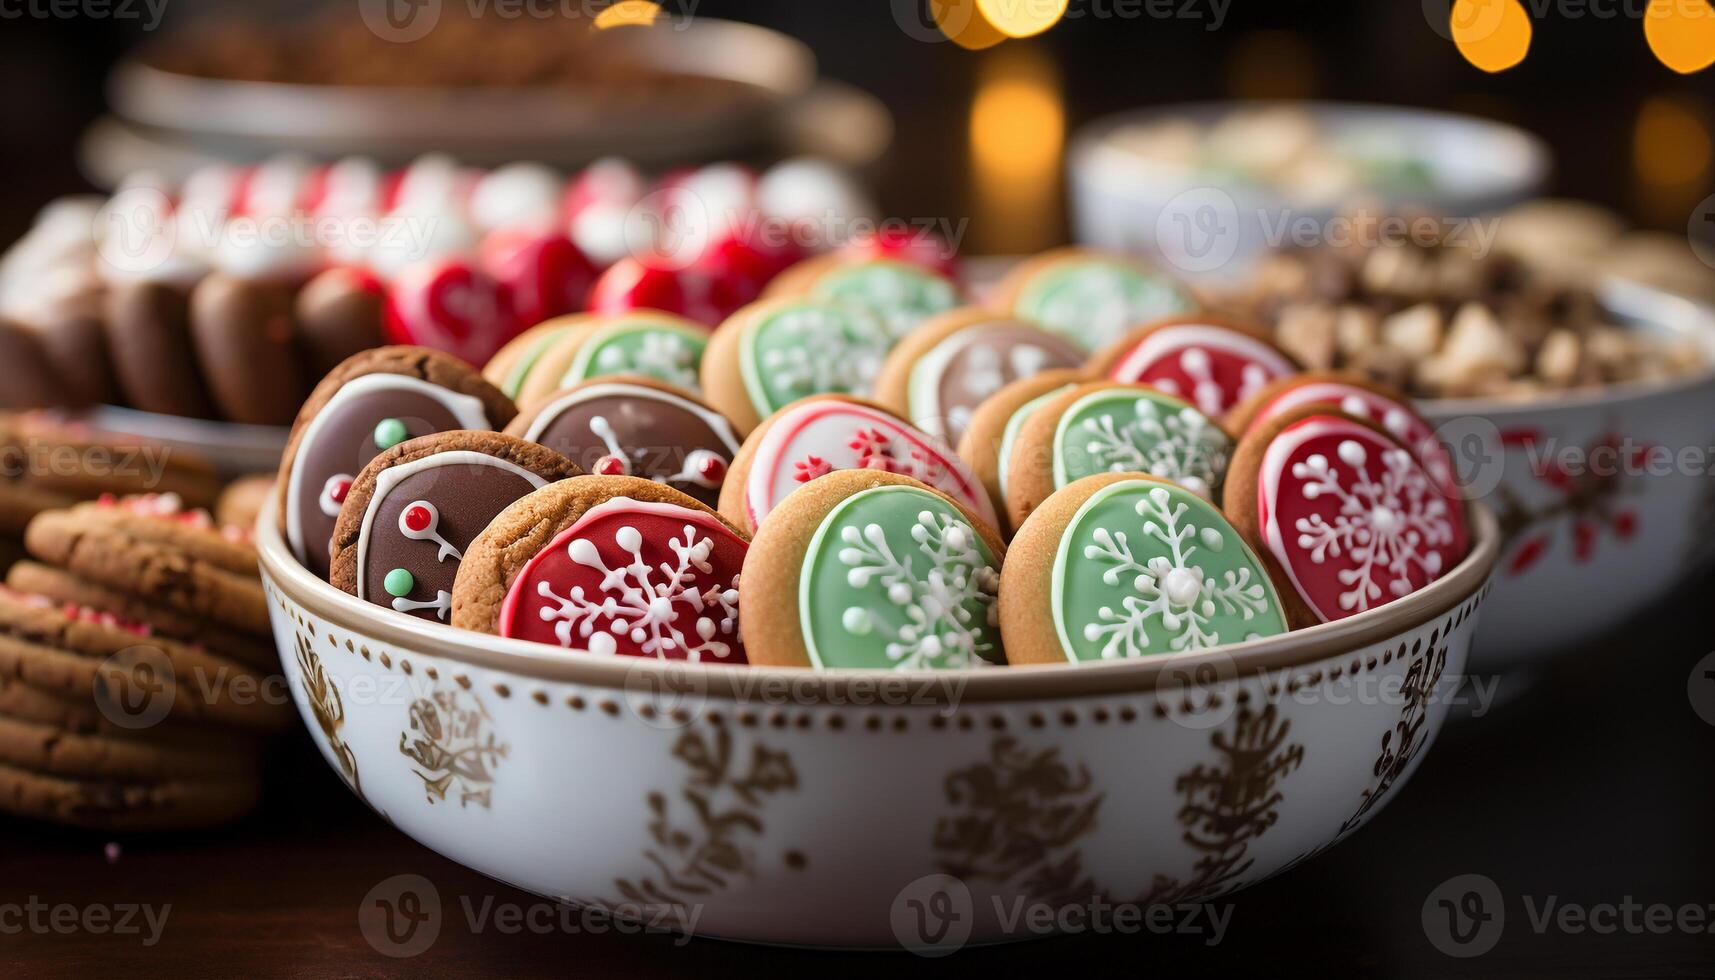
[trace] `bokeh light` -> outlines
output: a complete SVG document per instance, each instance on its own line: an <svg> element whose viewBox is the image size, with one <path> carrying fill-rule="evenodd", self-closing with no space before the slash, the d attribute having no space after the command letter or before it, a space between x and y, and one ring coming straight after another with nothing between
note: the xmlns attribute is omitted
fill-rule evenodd
<svg viewBox="0 0 1715 980"><path fill-rule="evenodd" d="M1507 70L1522 62L1529 52L1533 31L1529 14L1519 0L1456 0L1450 14L1450 31L1459 51L1472 65L1486 72L1494 73Z"/></svg>
<svg viewBox="0 0 1715 980"><path fill-rule="evenodd" d="M1715 9L1705 0L1651 0L1644 16L1644 32L1649 46L1662 63L1676 72L1687 74L1703 70L1715 62Z"/></svg>

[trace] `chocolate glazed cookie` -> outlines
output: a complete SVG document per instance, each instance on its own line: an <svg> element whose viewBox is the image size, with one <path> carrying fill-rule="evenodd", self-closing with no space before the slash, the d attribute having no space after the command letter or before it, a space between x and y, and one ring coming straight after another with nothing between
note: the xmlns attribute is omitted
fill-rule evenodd
<svg viewBox="0 0 1715 980"><path fill-rule="evenodd" d="M618 376L589 380L552 394L526 410L505 429L510 434L552 448L596 475L643 477L675 488L711 507L716 506L723 480L740 444L731 423L703 402L674 387L642 377Z"/></svg>
<svg viewBox="0 0 1715 980"><path fill-rule="evenodd" d="M508 505L538 489L582 472L571 461L547 448L499 433L458 430L426 436L395 446L374 459L357 478L342 509L332 542L330 582L365 601L424 619L445 622L449 614L454 581L466 548Z"/></svg>
<svg viewBox="0 0 1715 980"><path fill-rule="evenodd" d="M235 422L269 425L287 424L300 406L305 387L294 339L293 307L296 289L292 283L247 279L216 272L198 283L191 297L192 335L203 377L207 379L216 406L224 417Z"/></svg>
<svg viewBox="0 0 1715 980"><path fill-rule="evenodd" d="M329 542L342 505L358 472L380 453L408 440L441 431L497 429L511 422L516 413L512 401L458 358L425 348L400 346L374 349L349 357L323 379L300 410L283 457L277 502L279 526L294 555L313 573L326 579L329 569Z"/></svg>
<svg viewBox="0 0 1715 980"><path fill-rule="evenodd" d="M213 418L213 405L196 365L190 326L189 295L187 288L176 283L146 280L121 280L111 285L106 298L106 337L118 385L127 403L143 411L199 418Z"/></svg>

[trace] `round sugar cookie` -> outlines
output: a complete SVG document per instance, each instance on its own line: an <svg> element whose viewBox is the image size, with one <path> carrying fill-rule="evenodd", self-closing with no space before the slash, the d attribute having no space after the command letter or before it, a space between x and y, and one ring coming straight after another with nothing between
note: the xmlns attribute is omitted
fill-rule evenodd
<svg viewBox="0 0 1715 980"><path fill-rule="evenodd" d="M961 458L902 419L872 403L833 394L805 398L777 412L749 435L735 458L720 497L720 513L748 533L755 533L776 506L798 487L833 471L854 469L876 470L912 477L949 494L992 529L998 519L985 490Z"/></svg>
<svg viewBox="0 0 1715 980"><path fill-rule="evenodd" d="M532 403L555 391L595 377L624 374L649 377L695 393L699 385L700 366L710 332L698 323L661 311L643 309L612 315L580 314L557 318L536 326L498 353L484 373L522 404Z"/></svg>
<svg viewBox="0 0 1715 980"><path fill-rule="evenodd" d="M452 623L457 627L590 653L741 665L747 661L739 624L740 580L750 539L693 498L657 482L629 476L590 476L556 484L522 498L498 516L471 546L454 587Z"/></svg>
<svg viewBox="0 0 1715 980"><path fill-rule="evenodd" d="M373 349L347 358L319 383L299 412L282 459L276 505L279 525L292 553L311 573L325 579L329 571L329 542L343 503L359 471L379 454L409 439L452 429L489 430L505 427L517 413L513 401L457 357L426 348L399 346Z"/></svg>
<svg viewBox="0 0 1715 980"><path fill-rule="evenodd" d="M746 434L764 419L792 402L811 395L829 393L868 396L894 341L879 317L860 307L803 298L787 298L748 305L735 312L715 331L703 360L701 384L705 399Z"/></svg>
<svg viewBox="0 0 1715 980"><path fill-rule="evenodd" d="M949 446L959 446L977 406L1008 384L1052 370L1080 368L1086 358L1082 350L1073 342L1024 322L983 308L965 307L936 316L899 342L887 358L875 383L875 400Z"/></svg>
<svg viewBox="0 0 1715 980"><path fill-rule="evenodd" d="M846 470L818 479L784 501L753 541L741 588L744 638L753 663L831 669L911 670L968 668L1005 662L995 612L1005 547L994 531L961 503L913 479L873 470Z"/></svg>
<svg viewBox="0 0 1715 980"><path fill-rule="evenodd" d="M730 422L691 394L652 379L634 376L589 379L552 394L525 409L506 430L508 434L549 447L593 474L637 476L675 487L711 507L717 504L719 493L741 442Z"/></svg>
<svg viewBox="0 0 1715 980"><path fill-rule="evenodd" d="M1236 449L1223 494L1224 509L1233 523L1265 559L1290 606L1295 606L1295 621L1326 622L1371 609L1421 589L1457 565L1469 547L1463 507L1443 494L1418 458L1379 426L1322 404L1288 411L1246 433Z"/></svg>
<svg viewBox="0 0 1715 980"><path fill-rule="evenodd" d="M1007 494L1009 479L1008 468L1023 424L1035 410L1055 395L1070 389L1085 379L1081 370L1060 369L1043 372L1035 377L1009 383L978 406L972 415L970 425L957 447L958 454L983 484L1002 522L997 528L1007 537L1016 529L1008 517Z"/></svg>
<svg viewBox="0 0 1715 980"><path fill-rule="evenodd" d="M1045 399L1021 425L1008 460L1007 515L1015 528L1050 494L1082 478L1103 473L1139 473L1176 483L1209 500L1216 500L1235 442L1222 426L1187 403L1147 385L1092 380Z"/></svg>
<svg viewBox="0 0 1715 980"><path fill-rule="evenodd" d="M1085 367L1091 375L1121 381L1145 383L1190 402L1211 418L1223 418L1232 408L1273 381L1300 372L1297 362L1255 330L1206 315L1199 314L1158 320L1132 330L1093 356Z"/></svg>
<svg viewBox="0 0 1715 980"><path fill-rule="evenodd" d="M500 433L454 430L411 440L382 453L361 471L352 487L335 528L331 554L330 583L360 599L402 613L433 621L448 622L455 575L471 542L511 503L548 484L582 473L571 461L548 448Z"/></svg>
<svg viewBox="0 0 1715 980"><path fill-rule="evenodd" d="M930 318L958 307L963 299L955 282L918 264L888 258L854 259L842 257L831 262L820 256L786 270L764 295L770 299L793 297L860 308L874 315L894 342L911 333Z"/></svg>
<svg viewBox="0 0 1715 980"><path fill-rule="evenodd" d="M1289 615L1262 561L1213 504L1178 485L1129 473L1086 477L1053 494L1026 520L1011 543L1010 559L1003 568L999 609L1002 634L1011 663L1078 663L1197 651L1288 631Z"/></svg>
<svg viewBox="0 0 1715 980"><path fill-rule="evenodd" d="M1414 409L1408 395L1394 388L1355 373L1316 371L1275 380L1234 408L1225 419L1230 431L1243 434L1294 409L1313 404L1334 405L1346 413L1378 424L1415 453L1447 497L1460 500L1462 493L1453 459L1429 422Z"/></svg>
<svg viewBox="0 0 1715 980"><path fill-rule="evenodd" d="M1048 251L1018 265L998 283L990 304L1070 339L1089 352L1100 349L1118 340L1126 330L1142 323L1196 309L1197 301L1189 289L1149 262L1128 255L1081 248L1067 248Z"/></svg>

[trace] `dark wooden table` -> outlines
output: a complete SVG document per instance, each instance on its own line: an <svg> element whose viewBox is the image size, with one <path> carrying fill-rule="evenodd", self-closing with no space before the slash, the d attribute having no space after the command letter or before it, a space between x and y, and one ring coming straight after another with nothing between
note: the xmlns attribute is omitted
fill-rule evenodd
<svg viewBox="0 0 1715 980"><path fill-rule="evenodd" d="M463 909L538 901L441 858L394 831L354 801L302 739L281 754L265 811L230 831L188 838L120 840L118 858L110 860L107 837L0 820L0 977L119 975L178 977L493 975L653 976L918 974L950 970L1033 976L1075 975L1118 966L1145 975L1621 976L1644 977L1715 976L1715 934L1572 931L1554 925L1538 933L1530 915L1549 904L1700 906L1704 930L1715 926L1715 778L1715 728L1699 719L1688 695L1688 679L1715 637L1709 579L1692 585L1627 631L1558 660L1502 707L1447 729L1415 777L1371 825L1334 850L1279 879L1234 897L1230 926L1218 945L1198 936L1082 935L959 952L948 960L922 960L908 954L813 953L650 935L473 931ZM435 885L443 912L439 936L425 952L403 960L380 955L359 927L358 910L372 888L400 873L423 875ZM1494 949L1473 959L1453 959L1430 942L1423 906L1440 884L1462 873L1492 878L1504 901L1504 928ZM85 930L12 932L20 915L3 907L33 899L47 906L172 905L156 943L144 945L145 935L92 935Z"/></svg>

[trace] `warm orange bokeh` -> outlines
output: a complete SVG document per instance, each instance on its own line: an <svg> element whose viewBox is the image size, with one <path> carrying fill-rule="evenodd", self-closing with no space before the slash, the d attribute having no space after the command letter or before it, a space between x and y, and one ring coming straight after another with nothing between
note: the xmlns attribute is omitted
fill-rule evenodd
<svg viewBox="0 0 1715 980"><path fill-rule="evenodd" d="M1676 72L1687 74L1703 70L1715 62L1715 9L1705 0L1651 0L1644 17L1644 31L1649 46L1662 63Z"/></svg>
<svg viewBox="0 0 1715 980"><path fill-rule="evenodd" d="M1484 71L1493 73L1506 70L1522 62L1528 53L1533 34L1533 30L1528 12L1517 0L1456 0L1450 15L1450 27L1453 39L1462 55L1473 65Z"/></svg>

